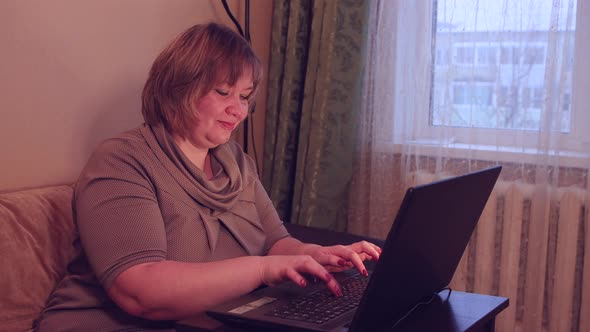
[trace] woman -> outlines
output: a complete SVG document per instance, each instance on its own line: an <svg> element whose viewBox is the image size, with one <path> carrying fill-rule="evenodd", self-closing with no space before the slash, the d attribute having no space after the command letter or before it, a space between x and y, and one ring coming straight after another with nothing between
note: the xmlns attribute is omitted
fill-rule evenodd
<svg viewBox="0 0 590 332"><path fill-rule="evenodd" d="M303 286L307 284L304 274L323 280L335 295L342 295L338 284L328 271L355 267L366 275L363 259L379 259L380 248L370 243L361 242L346 246L325 247L303 243L289 236L257 176L254 163L230 138L232 132L246 117L262 76L261 63L245 40L228 28L215 24L193 26L175 39L155 60L144 88L142 111L146 124L102 143L89 160L76 184L74 195L74 213L79 235L75 243L81 253L69 266L67 275L50 298L39 324L40 330L75 330L172 329L172 321L188 317L229 299L249 292L263 284L272 285L288 280Z"/></svg>

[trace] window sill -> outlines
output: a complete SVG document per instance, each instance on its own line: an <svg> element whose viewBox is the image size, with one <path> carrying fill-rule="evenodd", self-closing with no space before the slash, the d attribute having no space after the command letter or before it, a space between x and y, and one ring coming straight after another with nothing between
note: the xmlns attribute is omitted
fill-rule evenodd
<svg viewBox="0 0 590 332"><path fill-rule="evenodd" d="M586 168L590 167L590 153L584 153L569 151L543 151L532 148L519 148L504 146L481 145L458 143L441 143L429 140L410 141L407 145L391 142L380 142L377 147L379 152L401 153L410 147L420 155L431 156L435 156L440 155L442 151L448 158L467 159L475 159L487 161L530 164L534 165L544 163L554 164L553 160L559 161L559 166L571 168Z"/></svg>

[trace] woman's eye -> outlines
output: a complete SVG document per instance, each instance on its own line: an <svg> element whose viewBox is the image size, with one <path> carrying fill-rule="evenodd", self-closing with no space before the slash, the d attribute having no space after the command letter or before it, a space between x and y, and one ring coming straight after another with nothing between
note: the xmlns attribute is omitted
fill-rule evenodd
<svg viewBox="0 0 590 332"><path fill-rule="evenodd" d="M249 95L243 96L245 95L240 95L240 98L244 101L249 101L250 97Z"/></svg>
<svg viewBox="0 0 590 332"><path fill-rule="evenodd" d="M223 96L227 96L229 93L225 91L219 89L215 89L215 90L219 95Z"/></svg>

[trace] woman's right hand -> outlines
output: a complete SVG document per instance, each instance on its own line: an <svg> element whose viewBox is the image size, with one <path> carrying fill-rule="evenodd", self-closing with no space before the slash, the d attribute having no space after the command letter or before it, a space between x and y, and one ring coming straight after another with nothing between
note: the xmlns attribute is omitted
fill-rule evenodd
<svg viewBox="0 0 590 332"><path fill-rule="evenodd" d="M260 275L262 283L270 286L279 284L279 283L290 280L303 287L307 286L307 281L302 274L306 274L324 281L329 290L336 296L342 296L342 291L338 283L331 273L326 270L323 266L310 256L306 255L294 255L290 256L278 255L267 256L261 257L260 270Z"/></svg>

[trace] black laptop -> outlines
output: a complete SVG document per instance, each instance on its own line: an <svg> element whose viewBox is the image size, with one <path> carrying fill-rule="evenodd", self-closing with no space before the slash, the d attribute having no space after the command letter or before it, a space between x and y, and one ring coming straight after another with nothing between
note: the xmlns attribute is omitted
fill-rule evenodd
<svg viewBox="0 0 590 332"><path fill-rule="evenodd" d="M334 297L323 284L319 283L303 288L291 283L260 289L216 307L206 313L223 322L255 327L259 329L305 331L373 331L390 330L414 308L421 303L426 303L448 286L494 186L501 170L499 166L408 189L383 247L383 253L368 278L353 271L337 274L345 296Z"/></svg>

